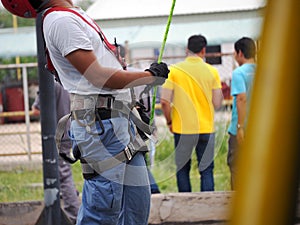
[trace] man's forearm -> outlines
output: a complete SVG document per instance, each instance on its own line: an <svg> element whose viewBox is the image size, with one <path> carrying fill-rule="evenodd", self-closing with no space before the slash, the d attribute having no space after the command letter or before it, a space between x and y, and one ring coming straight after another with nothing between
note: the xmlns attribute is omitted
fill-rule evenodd
<svg viewBox="0 0 300 225"><path fill-rule="evenodd" d="M237 106L238 120L238 124L241 126L243 126L245 121L246 116L247 102L247 97L245 93L244 93L237 95Z"/></svg>
<svg viewBox="0 0 300 225"><path fill-rule="evenodd" d="M171 116L171 108L170 103L166 102L167 101L162 101L161 104L163 113L166 120L167 125L170 125L172 121Z"/></svg>

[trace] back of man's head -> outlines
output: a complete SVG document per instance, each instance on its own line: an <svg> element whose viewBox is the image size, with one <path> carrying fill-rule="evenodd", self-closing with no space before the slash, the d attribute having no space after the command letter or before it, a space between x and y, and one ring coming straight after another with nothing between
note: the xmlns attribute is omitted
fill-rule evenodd
<svg viewBox="0 0 300 225"><path fill-rule="evenodd" d="M198 53L202 51L202 49L206 47L207 43L207 41L205 37L201 35L195 35L191 36L188 40L188 44L187 46L188 50L194 53Z"/></svg>
<svg viewBox="0 0 300 225"><path fill-rule="evenodd" d="M237 52L241 51L246 59L255 58L256 52L256 46L254 40L248 37L244 37L235 42L234 47L236 52L239 53Z"/></svg>
<svg viewBox="0 0 300 225"><path fill-rule="evenodd" d="M50 1L44 0L45 1L41 0L28 0L30 4L31 4L33 8L37 10L38 9L40 8L42 4L44 5L46 3Z"/></svg>

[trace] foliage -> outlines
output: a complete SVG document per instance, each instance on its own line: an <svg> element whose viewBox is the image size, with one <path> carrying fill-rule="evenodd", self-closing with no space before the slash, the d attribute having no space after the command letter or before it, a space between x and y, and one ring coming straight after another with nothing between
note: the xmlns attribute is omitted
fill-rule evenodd
<svg viewBox="0 0 300 225"><path fill-rule="evenodd" d="M3 9L1 10L0 11L0 28L9 28L13 27L13 15L7 11ZM35 24L35 19L27 19L19 17L16 17L18 27L34 26Z"/></svg>
<svg viewBox="0 0 300 225"><path fill-rule="evenodd" d="M42 180L42 170L35 170L31 171L20 168L10 172L0 172L1 181L0 186L0 202L10 202L28 200L39 200L43 199L43 189L40 184Z"/></svg>
<svg viewBox="0 0 300 225"><path fill-rule="evenodd" d="M0 83L5 84L20 82L20 78L17 73L21 73L21 70L18 71L17 69L3 69L1 70L0 71ZM32 82L36 83L38 80L38 72L36 67L32 68L28 68L27 71L28 81L29 83ZM37 57L20 57L20 63L33 63L37 62ZM16 59L14 58L0 58L0 64L6 65L9 64L14 64L16 63Z"/></svg>
<svg viewBox="0 0 300 225"><path fill-rule="evenodd" d="M0 28L8 28L13 27L13 15L4 9L0 9ZM31 19L25 18L17 17L17 23L18 27L35 26L35 19ZM95 1L93 0L81 0L75 5L77 5L83 9L85 10Z"/></svg>
<svg viewBox="0 0 300 225"><path fill-rule="evenodd" d="M13 16L11 13L4 9L0 9L0 29L3 28L10 28L14 27L14 20L15 18L17 27L20 27L35 26L35 19L27 19ZM0 70L0 82L1 84L6 83L12 83L19 82L19 78L18 74L17 69L11 69L7 70ZM37 68L30 68L28 71L28 76L29 82L37 82L38 79ZM95 1L93 0L81 0L77 2L78 6L85 10ZM21 57L20 62L22 63L37 62L37 58L35 57ZM15 64L15 61L16 62L14 58L10 58L6 59L0 58L0 64Z"/></svg>

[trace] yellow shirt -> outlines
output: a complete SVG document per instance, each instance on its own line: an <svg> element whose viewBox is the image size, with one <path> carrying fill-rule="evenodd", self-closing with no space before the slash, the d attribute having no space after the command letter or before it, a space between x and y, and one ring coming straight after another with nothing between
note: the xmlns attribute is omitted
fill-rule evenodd
<svg viewBox="0 0 300 225"><path fill-rule="evenodd" d="M173 90L172 107L172 128L174 133L185 134L210 133L214 132L214 108L212 102L212 90L215 89L221 88L221 84L219 75L217 69L206 63L199 57L187 57L185 60L176 64L171 66L169 76L162 88Z"/></svg>

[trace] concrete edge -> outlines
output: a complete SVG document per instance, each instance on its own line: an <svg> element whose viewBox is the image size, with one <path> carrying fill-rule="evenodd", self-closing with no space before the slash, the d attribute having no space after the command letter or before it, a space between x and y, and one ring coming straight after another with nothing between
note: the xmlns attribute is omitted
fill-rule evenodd
<svg viewBox="0 0 300 225"><path fill-rule="evenodd" d="M199 193L182 193L156 194L152 195L151 202L151 208L149 220L149 224L153 225L164 224L174 224L178 225L183 224L223 224L223 222L228 220L228 211L232 196L232 192L201 192ZM44 208L44 204L43 201L31 201L27 202L0 203L0 225L34 225L38 219Z"/></svg>

